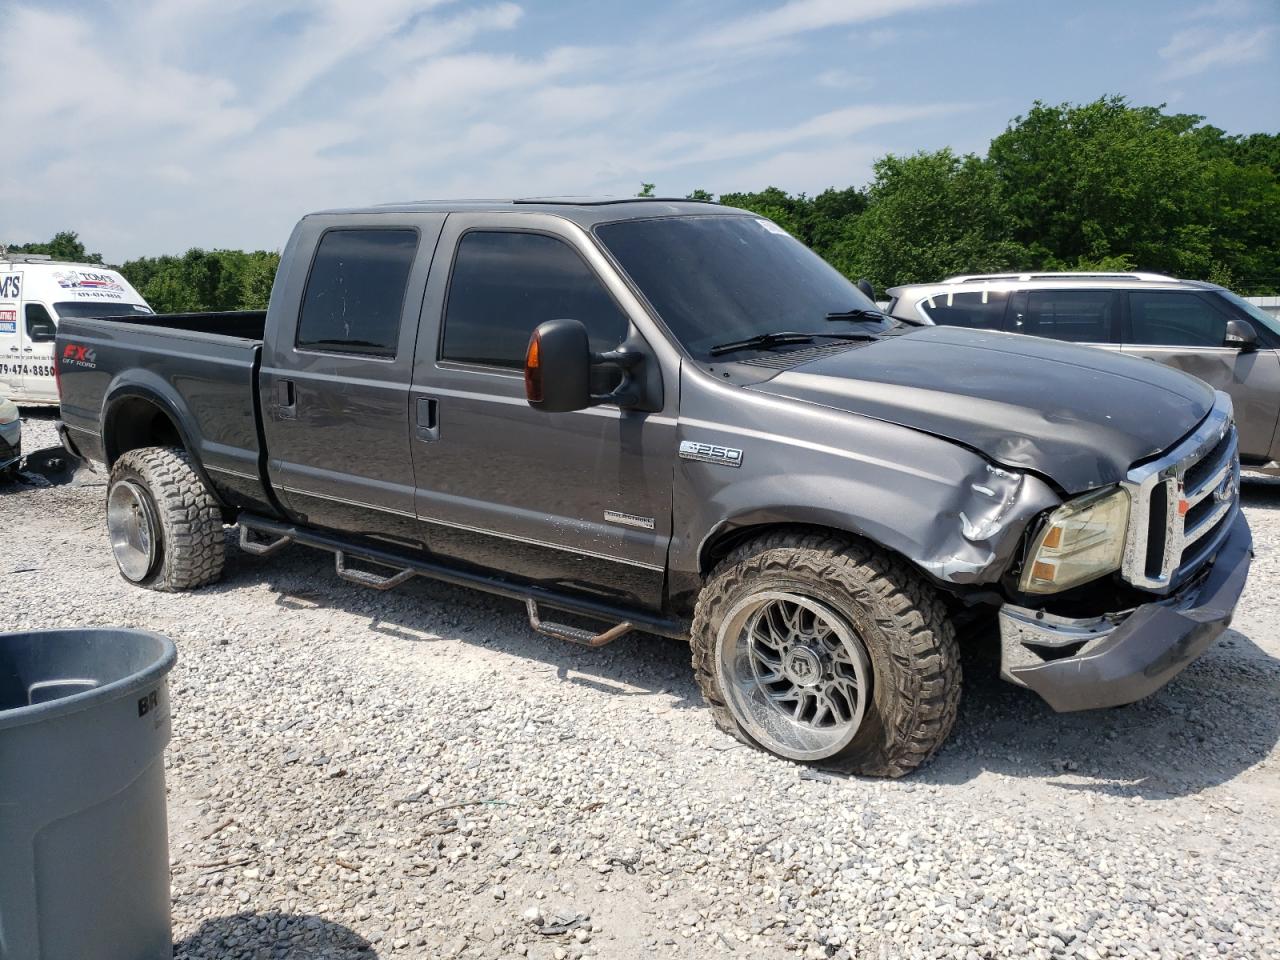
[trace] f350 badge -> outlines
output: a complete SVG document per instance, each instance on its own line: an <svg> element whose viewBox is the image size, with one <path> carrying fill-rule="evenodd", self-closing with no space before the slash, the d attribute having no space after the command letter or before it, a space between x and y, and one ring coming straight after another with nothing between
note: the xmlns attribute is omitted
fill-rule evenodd
<svg viewBox="0 0 1280 960"><path fill-rule="evenodd" d="M682 441L679 446L679 454L681 458L712 463L737 468L742 465L743 453L742 449L713 444L693 441Z"/></svg>

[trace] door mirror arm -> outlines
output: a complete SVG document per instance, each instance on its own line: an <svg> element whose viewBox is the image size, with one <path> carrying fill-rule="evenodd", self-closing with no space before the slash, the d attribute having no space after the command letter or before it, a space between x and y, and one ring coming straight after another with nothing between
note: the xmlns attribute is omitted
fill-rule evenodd
<svg viewBox="0 0 1280 960"><path fill-rule="evenodd" d="M591 361L592 366L610 365L619 368L622 373L621 382L609 394L593 394L590 399L591 405L614 404L623 409L640 404L641 392L634 373L642 366L645 358L642 353L623 344L614 350L592 354Z"/></svg>

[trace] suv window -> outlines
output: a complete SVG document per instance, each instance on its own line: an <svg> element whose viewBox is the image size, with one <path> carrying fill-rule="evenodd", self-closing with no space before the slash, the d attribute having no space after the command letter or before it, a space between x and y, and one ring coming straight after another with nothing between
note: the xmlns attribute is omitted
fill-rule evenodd
<svg viewBox="0 0 1280 960"><path fill-rule="evenodd" d="M938 294L921 302L918 309L937 325L957 326L975 329L1000 330L1004 329L1004 316L1009 297L1009 292L988 290Z"/></svg>
<svg viewBox="0 0 1280 960"><path fill-rule="evenodd" d="M1142 291L1129 293L1130 313L1130 333L1128 343L1148 345L1189 346L1209 346L1220 347L1224 345L1227 318L1197 294L1177 291Z"/></svg>
<svg viewBox="0 0 1280 960"><path fill-rule="evenodd" d="M1029 292L1026 311L1019 319L1019 331L1027 334L1072 342L1095 343L1111 342L1114 322L1115 296L1111 290L1041 290Z"/></svg>
<svg viewBox="0 0 1280 960"><path fill-rule="evenodd" d="M384 357L395 357L408 277L416 253L418 232L410 229L336 229L324 233L316 251L302 304L295 345L301 348Z"/></svg>
<svg viewBox="0 0 1280 960"><path fill-rule="evenodd" d="M547 235L520 232L472 231L461 237L454 260L445 315L442 359L502 367L522 368L530 335L539 324L552 319L575 319L585 324L592 349L601 352L615 348L626 336L629 322L594 273L570 245Z"/></svg>

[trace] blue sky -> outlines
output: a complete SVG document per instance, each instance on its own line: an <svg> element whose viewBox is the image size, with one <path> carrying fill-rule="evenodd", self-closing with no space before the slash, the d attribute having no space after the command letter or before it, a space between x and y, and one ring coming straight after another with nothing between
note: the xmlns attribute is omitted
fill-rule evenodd
<svg viewBox="0 0 1280 960"><path fill-rule="evenodd" d="M793 192L866 183L876 156L946 146L978 152L1034 100L1081 102L1111 93L1200 115L1231 132L1280 131L1280 0L800 0L631 3L581 0L108 0L45 0L1 4L0 80L7 115L0 240L42 239L68 228L111 259L208 247L280 248L297 216L324 207L420 198L635 192L641 180L655 182L661 194L782 187Z"/></svg>

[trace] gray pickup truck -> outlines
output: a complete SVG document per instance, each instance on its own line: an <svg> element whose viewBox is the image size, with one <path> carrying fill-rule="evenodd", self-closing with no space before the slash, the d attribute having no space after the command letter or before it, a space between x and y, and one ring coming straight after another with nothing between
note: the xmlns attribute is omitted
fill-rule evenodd
<svg viewBox="0 0 1280 960"><path fill-rule="evenodd" d="M632 630L691 639L694 671L717 723L728 732L786 758L872 775L902 776L928 759L949 735L962 687L956 624L999 624L1002 676L1067 711L1128 703L1155 691L1208 646L1228 625L1251 563L1251 536L1239 506L1239 463L1230 400L1194 378L1145 361L1007 333L902 326L881 313L854 285L771 222L745 211L683 200L413 203L305 216L288 241L267 312L63 320L56 355L67 448L109 469L105 512L113 554L126 581L164 591L197 588L220 576L227 524L238 524L242 548L265 556L293 542L334 552L339 576L382 590L421 574L523 600L535 630L596 647Z"/></svg>

